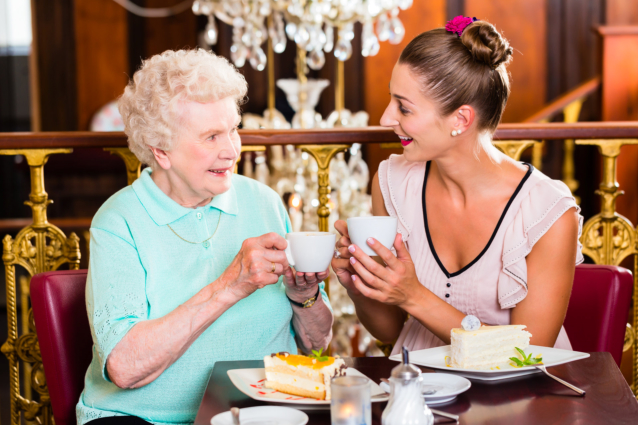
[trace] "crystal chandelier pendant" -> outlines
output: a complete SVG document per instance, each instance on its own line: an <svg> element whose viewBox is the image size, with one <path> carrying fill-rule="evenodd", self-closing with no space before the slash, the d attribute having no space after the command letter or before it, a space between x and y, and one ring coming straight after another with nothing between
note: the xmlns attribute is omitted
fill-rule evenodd
<svg viewBox="0 0 638 425"><path fill-rule="evenodd" d="M281 53L285 50L287 42L286 34L285 32L282 14L280 13L273 14L273 19L269 22L271 23L268 29L268 33L271 40L272 46L275 53Z"/></svg>
<svg viewBox="0 0 638 425"><path fill-rule="evenodd" d="M285 25L285 30L286 34L291 41L294 41L296 32L297 32L297 26L294 22L290 21Z"/></svg>
<svg viewBox="0 0 638 425"><path fill-rule="evenodd" d="M323 50L320 48L313 50L307 58L307 63L310 68L314 70L320 70L324 66L325 62L325 56Z"/></svg>
<svg viewBox="0 0 638 425"><path fill-rule="evenodd" d="M413 0L398 0L399 7L403 10L407 10L409 8L413 5Z"/></svg>
<svg viewBox="0 0 638 425"><path fill-rule="evenodd" d="M372 22L366 22L363 27L362 32L362 54L364 57L375 56L378 52L380 48L379 41L373 32Z"/></svg>
<svg viewBox="0 0 638 425"><path fill-rule="evenodd" d="M200 11L201 9L201 5L199 0L195 0L192 5L192 10L193 14L198 15L202 14L201 13Z"/></svg>
<svg viewBox="0 0 638 425"><path fill-rule="evenodd" d="M267 59L266 55L263 50L260 46L256 45L253 48L250 54L250 63L253 69L260 71L264 70L266 65Z"/></svg>
<svg viewBox="0 0 638 425"><path fill-rule="evenodd" d="M237 68L243 67L249 54L248 48L244 45L240 43L236 43L231 46L230 51L231 60Z"/></svg>
<svg viewBox="0 0 638 425"><path fill-rule="evenodd" d="M392 44L399 44L403 39L405 35L405 29L401 21L398 17L393 17L390 22L391 22L391 26L392 30L388 41Z"/></svg>
<svg viewBox="0 0 638 425"><path fill-rule="evenodd" d="M214 45L217 43L218 35L218 30L216 25L214 16L209 14L208 19L208 23L205 30L205 40L208 45Z"/></svg>
<svg viewBox="0 0 638 425"><path fill-rule="evenodd" d="M326 25L325 33L326 39L326 41L324 45L324 50L326 53L331 51L333 49L334 45L334 29L331 25Z"/></svg>
<svg viewBox="0 0 638 425"><path fill-rule="evenodd" d="M376 26L376 30L378 37L379 41L386 41L390 38L392 31L390 20L387 15L384 13L379 16Z"/></svg>
<svg viewBox="0 0 638 425"><path fill-rule="evenodd" d="M211 15L213 12L213 6L210 2L206 1L202 1L204 2L198 2L200 3L199 10L200 14L205 15Z"/></svg>
<svg viewBox="0 0 638 425"><path fill-rule="evenodd" d="M294 40L300 49L305 49L307 45L310 40L310 33L306 24L302 24L297 30L294 36Z"/></svg>
<svg viewBox="0 0 638 425"><path fill-rule="evenodd" d="M345 38L340 38L337 43L334 49L334 56L339 60L343 62L347 60L351 57L352 53L352 46L349 40L343 39Z"/></svg>

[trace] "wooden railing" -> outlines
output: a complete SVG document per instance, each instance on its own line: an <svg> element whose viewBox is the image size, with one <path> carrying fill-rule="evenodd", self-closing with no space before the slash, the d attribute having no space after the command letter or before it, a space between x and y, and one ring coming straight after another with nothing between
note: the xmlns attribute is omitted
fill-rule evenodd
<svg viewBox="0 0 638 425"><path fill-rule="evenodd" d="M582 106L586 99L598 90L601 84L600 77L595 77L572 90L559 97L525 120L524 123L544 123L549 122L559 114L563 114L563 122L568 123L574 123L578 122ZM575 178L574 149L574 139L564 139L563 144L562 180L574 194L580 184ZM543 141L535 146L532 155L532 162L535 167L542 170L542 162L544 143ZM576 201L579 202L578 196Z"/></svg>
<svg viewBox="0 0 638 425"><path fill-rule="evenodd" d="M31 311L25 308L28 304L28 284L16 285L16 266L22 266L29 275L56 269L64 264L78 269L80 258L79 238L73 233L66 235L47 219L47 206L50 202L46 193L44 166L51 155L71 153L73 149L102 148L118 155L125 161L129 185L139 174L140 164L128 150L125 136L121 133L72 132L68 133L0 133L0 155L24 155L30 168L31 190L27 204L33 209L30 221L0 220L0 234L11 233L20 228L15 238L8 234L3 237L3 253L7 295L8 339L1 347L10 362L11 425L18 425L22 415L25 420L52 423L49 398ZM502 124L495 134L494 144L505 153L518 160L523 151L544 140L548 143L561 143L566 139L572 139L576 145L596 145L602 157L602 179L598 193L602 199L600 212L587 220L582 233L583 253L599 264L617 265L630 255L634 255L634 310L633 329L638 328L638 231L630 221L616 213L615 198L622 194L616 181L616 161L623 145L638 144L638 123L634 122L555 124ZM328 231L329 199L330 190L328 174L330 161L336 153L346 149L353 143L372 144L396 143L397 137L391 130L376 127L358 129L294 130L273 131L269 130L241 131L243 150L260 150L269 145L297 145L316 159L318 164L319 199L318 218L320 230ZM632 349L633 383L638 382L638 361L636 344L630 344L635 338L630 326L626 340ZM22 297L24 314L21 321L27 324L18 333L17 297ZM70 219L59 219L58 224L73 227ZM86 227L88 218L75 223ZM33 398L30 393L31 388L39 395ZM27 379L21 387L20 378ZM638 390L638 385L634 384L634 391Z"/></svg>

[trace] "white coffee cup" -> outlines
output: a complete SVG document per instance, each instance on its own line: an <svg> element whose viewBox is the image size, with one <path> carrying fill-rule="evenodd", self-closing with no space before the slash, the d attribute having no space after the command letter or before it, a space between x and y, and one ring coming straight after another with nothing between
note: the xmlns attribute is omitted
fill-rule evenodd
<svg viewBox="0 0 638 425"><path fill-rule="evenodd" d="M377 256L378 254L370 248L366 241L371 237L377 240L388 249L392 248L397 232L397 218L386 216L374 216L370 217L355 217L347 219L347 224L349 237L352 243L356 245L364 251L368 256Z"/></svg>
<svg viewBox="0 0 638 425"><path fill-rule="evenodd" d="M334 253L336 238L335 234L327 232L293 232L286 234L288 245L285 251L289 264L294 267L296 271L310 273L316 273L326 271L329 266Z"/></svg>

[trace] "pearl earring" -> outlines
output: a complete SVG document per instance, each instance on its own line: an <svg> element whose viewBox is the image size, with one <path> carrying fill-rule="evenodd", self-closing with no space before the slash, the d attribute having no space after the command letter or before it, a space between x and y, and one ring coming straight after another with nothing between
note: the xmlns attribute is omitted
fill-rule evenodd
<svg viewBox="0 0 638 425"><path fill-rule="evenodd" d="M457 135L459 135L463 132L460 130L461 129L457 130Z"/></svg>
<svg viewBox="0 0 638 425"><path fill-rule="evenodd" d="M451 133L451 134L453 137L457 136L458 132L455 130L454 129Z"/></svg>

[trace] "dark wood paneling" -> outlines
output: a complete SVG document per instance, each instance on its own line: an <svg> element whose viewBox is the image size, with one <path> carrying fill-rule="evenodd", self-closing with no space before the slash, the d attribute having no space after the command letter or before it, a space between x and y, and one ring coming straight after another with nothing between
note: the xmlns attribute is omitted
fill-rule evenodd
<svg viewBox="0 0 638 425"><path fill-rule="evenodd" d="M592 30L596 26L601 25L604 21L604 11L603 0L548 0L547 19L548 23L547 50L547 100L552 100L592 78L599 75L601 71L600 40ZM585 104L581 113L581 121L600 120L599 94L595 92Z"/></svg>
<svg viewBox="0 0 638 425"><path fill-rule="evenodd" d="M638 1L634 0L606 0L606 25L638 25Z"/></svg>
<svg viewBox="0 0 638 425"><path fill-rule="evenodd" d="M170 49L175 50L197 47L197 18L189 8L186 11L174 16L163 18L150 18L146 19L144 36L145 48L145 57L149 57L163 52ZM145 0L145 6L149 8L158 8L175 6L175 0Z"/></svg>
<svg viewBox="0 0 638 425"><path fill-rule="evenodd" d="M146 23L147 19L138 16L127 11L127 21L128 47L127 45L129 67L128 68L128 75L130 79L137 69L138 70L141 65L142 61L145 57L145 49L144 42ZM132 2L140 6L145 6L145 0L132 0Z"/></svg>
<svg viewBox="0 0 638 425"><path fill-rule="evenodd" d="M457 16L464 14L465 8L465 0L447 0L446 5L446 21L447 21Z"/></svg>
<svg viewBox="0 0 638 425"><path fill-rule="evenodd" d="M490 1L476 0L465 0L465 15L473 16L492 23L510 43L515 50L513 60L508 69L512 75L511 86L511 95L502 119L505 122L520 122L543 107L546 101L546 0L532 0L512 2L511 0L494 0Z"/></svg>
<svg viewBox="0 0 638 425"><path fill-rule="evenodd" d="M76 59L78 118L78 130L88 130L93 115L103 106L121 95L128 81L129 64L128 49L127 12L119 4L110 1L80 0L75 0Z"/></svg>
<svg viewBox="0 0 638 425"><path fill-rule="evenodd" d="M39 80L39 99L41 122L41 130L46 131L77 130L77 100L75 54L75 38L73 0L33 0L32 4L34 8L34 26L36 27L37 61Z"/></svg>

